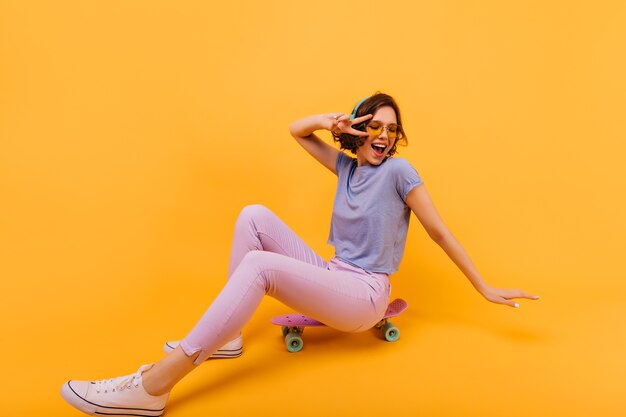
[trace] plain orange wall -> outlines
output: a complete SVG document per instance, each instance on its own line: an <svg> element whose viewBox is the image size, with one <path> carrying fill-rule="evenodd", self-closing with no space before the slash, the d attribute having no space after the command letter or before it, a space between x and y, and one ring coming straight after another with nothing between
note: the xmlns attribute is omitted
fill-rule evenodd
<svg viewBox="0 0 626 417"><path fill-rule="evenodd" d="M398 98L410 144L399 153L418 169L443 217L490 284L523 288L543 298L514 310L483 302L414 218L404 260L393 281L394 293L412 303L397 355L384 360L406 371L396 376L400 386L388 389L401 415L617 415L623 411L626 339L624 328L626 277L623 261L626 112L626 60L624 55L626 4L620 1L407 1L316 2L0 1L0 261L3 367L13 377L0 383L6 415L71 415L57 392L65 378L108 377L135 370L141 360L157 360L163 340L183 336L217 293L225 277L232 227L240 208L253 202L269 206L325 258L333 254L326 241L336 180L298 147L288 134L289 122L308 114L335 111L349 112L358 100L380 89ZM336 350L317 358L285 356L268 318L285 308L269 300L249 326L249 361L290 361L292 370L273 370L245 379L246 397L233 385L221 390L220 399L190 397L169 415L198 415L228 406L228 398L257 398L254 406L283 416L282 401L266 394L268 378L277 387L290 387L286 374L299 366L303 373L299 383L315 391L324 386L335 410L366 415L373 410L366 402L332 397L334 392L368 393L370 388L347 381L335 387L314 371L313 364L331 364L361 379L379 365L368 346L365 368L351 364L349 350ZM300 413L327 412L323 400ZM339 338L336 343L347 346L363 337ZM180 392L194 392L195 378ZM232 415L251 415L245 405Z"/></svg>

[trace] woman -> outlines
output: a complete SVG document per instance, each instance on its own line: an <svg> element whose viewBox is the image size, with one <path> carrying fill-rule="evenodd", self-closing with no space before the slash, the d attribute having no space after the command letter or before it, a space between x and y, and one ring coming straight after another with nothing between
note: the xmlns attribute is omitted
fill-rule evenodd
<svg viewBox="0 0 626 417"><path fill-rule="evenodd" d="M331 223L329 242L335 246L336 254L328 263L316 254L279 219L263 206L246 206L237 220L226 285L190 333L182 341L166 345L167 356L157 363L143 366L134 374L102 381L68 381L62 386L61 395L73 406L89 414L158 416L162 414L171 390L178 381L210 357L237 357L241 352L241 330L266 294L278 299L293 309L315 318L336 329L349 332L363 331L370 328L382 318L390 297L389 276L396 271L403 254L411 211L415 214L433 240L440 245L480 293L491 302L517 307L514 298L539 298L519 290L494 288L486 284L461 246L447 229L437 212L418 173L406 160L392 157L398 145L406 143L399 110L393 98L385 94L378 93L358 103L351 115L336 113L309 116L291 123L291 134L304 149L339 178ZM313 132L328 129L341 147L357 157L352 158L318 138Z"/></svg>

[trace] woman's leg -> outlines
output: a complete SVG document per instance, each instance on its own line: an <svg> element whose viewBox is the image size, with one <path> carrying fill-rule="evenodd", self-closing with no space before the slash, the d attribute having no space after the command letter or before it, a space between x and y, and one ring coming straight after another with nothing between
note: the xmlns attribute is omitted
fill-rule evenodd
<svg viewBox="0 0 626 417"><path fill-rule="evenodd" d="M279 218L269 209L261 205L249 205L242 209L235 224L235 228L231 250L228 274L229 280L247 253L255 251L266 251L284 255L321 268L327 268L327 262L317 254ZM194 368L198 354L191 355L194 360L190 360L179 345L174 351L153 367L150 371L145 373L143 383L149 393L160 393L169 391L180 379ZM235 337L236 333L225 339L227 341Z"/></svg>
<svg viewBox="0 0 626 417"><path fill-rule="evenodd" d="M285 223L266 207L257 204L244 207L240 213L235 224L228 271L228 277L230 277L245 255L251 251L267 251L282 254L324 268L328 267L326 261L307 246L305 242L290 229ZM231 340L224 351L224 346L216 352L218 357L238 357L241 353L241 347L234 355L231 350L237 345L233 345ZM176 346L179 341L168 342L168 347L172 345Z"/></svg>
<svg viewBox="0 0 626 417"><path fill-rule="evenodd" d="M317 254L279 218L267 208L261 205L248 205L241 211L236 222L229 262L228 277L231 276L246 254L251 251L267 251L282 254L322 268L327 268L327 262Z"/></svg>
<svg viewBox="0 0 626 417"><path fill-rule="evenodd" d="M343 268L334 264L329 265L309 248L274 215L262 206L250 206L242 212L236 230L227 284L215 301L181 344L170 354L152 366L142 366L137 373L106 381L67 381L62 388L62 395L72 406L89 413L122 411L127 414L133 410L148 415L160 415L173 386L227 340L238 333L251 316L265 294L271 295L294 309L315 317L329 325L345 331L356 331L371 327L384 313L388 299L388 282L386 276L369 274L352 267Z"/></svg>
<svg viewBox="0 0 626 417"><path fill-rule="evenodd" d="M326 269L277 253L262 251L251 251L246 254L232 274L227 284L203 316L175 351L176 356L157 363L144 377L144 386L149 393L157 395L168 391L184 376L230 338L239 332L257 308L265 294L272 296L295 310L314 317L332 327L345 331L356 331L368 329L382 317L387 306L389 292L386 276Z"/></svg>

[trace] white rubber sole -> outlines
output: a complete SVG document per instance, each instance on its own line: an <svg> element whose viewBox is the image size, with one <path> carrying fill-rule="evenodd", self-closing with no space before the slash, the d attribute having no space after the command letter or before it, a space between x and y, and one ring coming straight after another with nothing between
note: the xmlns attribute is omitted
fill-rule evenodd
<svg viewBox="0 0 626 417"><path fill-rule="evenodd" d="M233 340L229 342L219 349L207 359L221 359L236 358L241 356L243 351L242 340L242 335ZM170 353L179 345L180 341L170 341L165 343L164 348L165 353Z"/></svg>
<svg viewBox="0 0 626 417"><path fill-rule="evenodd" d="M71 380L62 385L61 393L62 397L71 405L82 412L92 415L123 416L156 417L160 417L163 413L165 409L122 408L105 406L97 404L87 400L81 396L71 387Z"/></svg>

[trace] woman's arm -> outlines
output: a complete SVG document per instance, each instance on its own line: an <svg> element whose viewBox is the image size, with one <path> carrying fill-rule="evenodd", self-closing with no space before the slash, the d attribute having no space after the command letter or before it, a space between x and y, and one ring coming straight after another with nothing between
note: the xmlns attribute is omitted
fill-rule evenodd
<svg viewBox="0 0 626 417"><path fill-rule="evenodd" d="M424 185L416 186L407 196L406 203L415 214L431 238L445 251L448 256L459 268L478 292L491 302L508 305L514 307L520 306L511 300L517 298L526 298L535 300L540 297L515 289L502 289L489 286L480 275L469 256L461 245L447 228L437 211Z"/></svg>
<svg viewBox="0 0 626 417"><path fill-rule="evenodd" d="M290 126L290 133L303 148L318 161L332 172L336 174L336 162L339 150L320 139L314 132L323 129L331 131L338 131L348 133L355 135L367 136L367 133L353 129L351 125L359 123L372 117L372 115L367 115L353 120L349 120L349 116L342 113L330 113L308 116L293 122Z"/></svg>

